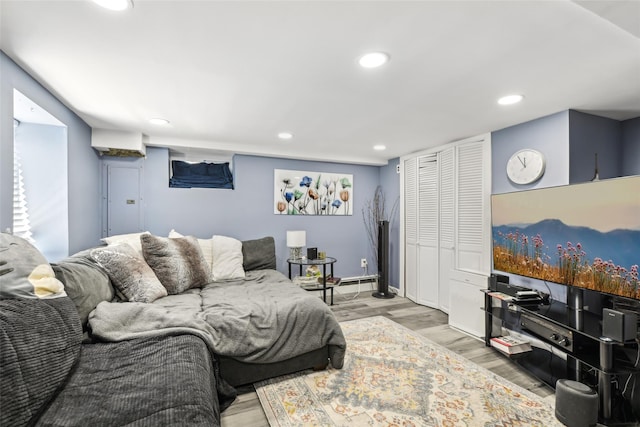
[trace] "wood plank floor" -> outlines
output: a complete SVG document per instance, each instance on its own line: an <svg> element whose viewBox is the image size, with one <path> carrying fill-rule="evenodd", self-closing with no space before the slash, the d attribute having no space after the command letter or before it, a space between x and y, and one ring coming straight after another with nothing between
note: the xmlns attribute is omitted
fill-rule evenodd
<svg viewBox="0 0 640 427"><path fill-rule="evenodd" d="M490 348L485 347L484 342L463 333L448 326L448 318L446 314L438 310L418 305L407 299L399 297L391 299L379 299L371 297L371 291L361 293L354 299L355 294L342 295L336 294L332 308L339 322L376 316L384 316L400 324L461 355L479 365L542 397L554 401L554 390L537 379L505 357ZM269 427L256 393L251 385L240 389L238 398L221 416L222 427Z"/></svg>

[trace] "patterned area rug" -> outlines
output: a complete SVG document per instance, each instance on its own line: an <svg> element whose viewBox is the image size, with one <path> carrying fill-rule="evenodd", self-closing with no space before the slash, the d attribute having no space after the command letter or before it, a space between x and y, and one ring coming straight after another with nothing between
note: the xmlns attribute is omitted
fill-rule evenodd
<svg viewBox="0 0 640 427"><path fill-rule="evenodd" d="M256 391L271 426L478 426L490 427L507 426L563 426L555 419L553 406L547 401L475 364L416 333L384 317L374 317L341 323L348 345L344 368L296 374L256 383Z"/></svg>

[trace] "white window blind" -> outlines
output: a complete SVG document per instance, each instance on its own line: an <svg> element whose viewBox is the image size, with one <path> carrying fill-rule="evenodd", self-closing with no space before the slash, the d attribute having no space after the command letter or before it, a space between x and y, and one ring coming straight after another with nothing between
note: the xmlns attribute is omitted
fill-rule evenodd
<svg viewBox="0 0 640 427"><path fill-rule="evenodd" d="M31 227L29 219L27 202L23 179L21 163L17 147L14 145L14 176L13 199L13 234L22 238L32 243L36 243L32 237Z"/></svg>

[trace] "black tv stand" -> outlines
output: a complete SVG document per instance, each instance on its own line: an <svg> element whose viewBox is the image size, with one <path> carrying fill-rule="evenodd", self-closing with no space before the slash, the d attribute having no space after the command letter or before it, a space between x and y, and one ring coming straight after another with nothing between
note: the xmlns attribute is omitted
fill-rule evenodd
<svg viewBox="0 0 640 427"><path fill-rule="evenodd" d="M580 381L597 389L600 399L600 419L604 424L613 425L618 423L612 409L623 397L613 395L612 380L620 376L640 375L640 368L618 356L627 349L637 349L637 343L625 344L602 337L602 320L600 315L584 310L572 308L566 304L551 299L548 304L518 304L514 298L488 290L482 290L485 294L485 345L490 346L491 337L502 335L501 331L502 327L530 336L541 345L528 355L519 355L515 362L527 369L554 388L556 380L565 378ZM540 363L541 353L547 350L548 363ZM540 371L546 366L551 372Z"/></svg>

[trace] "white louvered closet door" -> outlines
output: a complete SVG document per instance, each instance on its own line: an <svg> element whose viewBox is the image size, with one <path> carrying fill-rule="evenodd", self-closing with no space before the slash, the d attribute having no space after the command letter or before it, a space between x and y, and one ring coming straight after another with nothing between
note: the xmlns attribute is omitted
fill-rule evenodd
<svg viewBox="0 0 640 427"><path fill-rule="evenodd" d="M484 335L484 315L481 309L484 297L480 290L486 288L488 275L490 268L490 214L488 210L490 197L490 168L488 164L490 157L490 137L486 136L482 141L457 145L456 222L455 253L456 257L455 268L451 270L450 285L450 298L449 325L480 338Z"/></svg>
<svg viewBox="0 0 640 427"><path fill-rule="evenodd" d="M483 325L480 289L486 286L486 277L490 270L490 214L489 210L491 142L489 134L454 143L436 152L428 152L403 159L404 231L405 296L419 303L448 312L450 325L477 336Z"/></svg>
<svg viewBox="0 0 640 427"><path fill-rule="evenodd" d="M439 204L440 208L439 217L439 257L438 270L439 296L438 305L441 310L447 313L449 312L450 280L450 272L455 266L454 262L455 223L455 180L456 176L455 153L455 148L450 148L438 153L439 175L440 179L439 196Z"/></svg>
<svg viewBox="0 0 640 427"><path fill-rule="evenodd" d="M438 162L437 153L418 158L418 262L418 303L432 307L439 308L439 195Z"/></svg>
<svg viewBox="0 0 640 427"><path fill-rule="evenodd" d="M404 258L405 272L404 276L405 290L406 297L417 303L417 274L418 270L417 249L418 223L418 217L417 213L418 201L417 186L418 188L417 158L413 157L404 161L403 169L404 189L404 233L405 245Z"/></svg>
<svg viewBox="0 0 640 427"><path fill-rule="evenodd" d="M473 143L458 146L457 218L457 268L461 270L468 270L478 272L487 272L487 267L484 252L485 231L483 226L486 198L483 188L484 181L483 177L484 151L485 144Z"/></svg>

